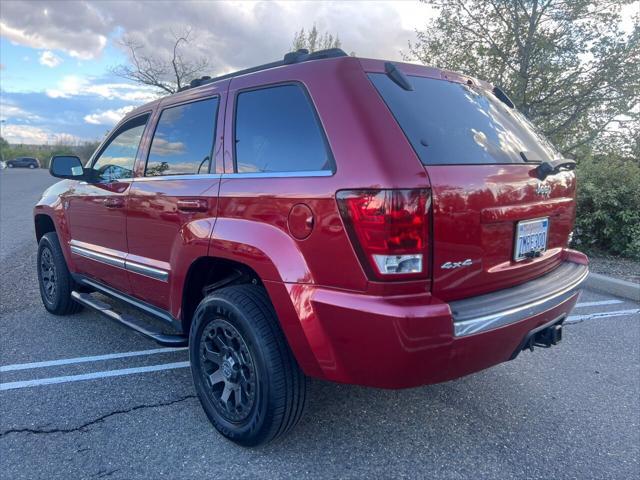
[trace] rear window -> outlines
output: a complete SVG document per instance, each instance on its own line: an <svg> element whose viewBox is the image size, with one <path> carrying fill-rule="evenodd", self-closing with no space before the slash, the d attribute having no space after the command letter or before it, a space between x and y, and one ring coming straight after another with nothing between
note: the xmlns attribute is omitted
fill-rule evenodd
<svg viewBox="0 0 640 480"><path fill-rule="evenodd" d="M447 164L496 164L523 163L522 151L529 161L549 161L559 156L552 146L521 113L508 107L492 94L476 87L447 81L414 76L407 77L415 90L406 91L384 74L369 74L369 77L391 111L424 165Z"/></svg>

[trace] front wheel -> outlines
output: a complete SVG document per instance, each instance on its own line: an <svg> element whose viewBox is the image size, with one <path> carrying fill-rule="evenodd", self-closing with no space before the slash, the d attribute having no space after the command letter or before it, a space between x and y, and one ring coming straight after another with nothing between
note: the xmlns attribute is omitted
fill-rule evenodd
<svg viewBox="0 0 640 480"><path fill-rule="evenodd" d="M191 367L195 388L201 403L209 419L219 432L231 440L243 446L255 446L266 443L287 432L296 424L302 415L305 404L306 392L305 378L291 352L279 325L272 305L264 289L254 285L237 285L218 290L203 299L195 313L189 341Z"/></svg>
<svg viewBox="0 0 640 480"><path fill-rule="evenodd" d="M30 169L34 169L35 167L35 165L31 164L29 166Z"/></svg>
<svg viewBox="0 0 640 480"><path fill-rule="evenodd" d="M37 271L41 297L46 310L56 315L68 315L80 311L82 307L71 296L74 283L66 264L62 250L55 232L49 232L43 236L39 242L37 260Z"/></svg>
<svg viewBox="0 0 640 480"><path fill-rule="evenodd" d="M7 164L7 168L14 168L14 165L12 164Z"/></svg>

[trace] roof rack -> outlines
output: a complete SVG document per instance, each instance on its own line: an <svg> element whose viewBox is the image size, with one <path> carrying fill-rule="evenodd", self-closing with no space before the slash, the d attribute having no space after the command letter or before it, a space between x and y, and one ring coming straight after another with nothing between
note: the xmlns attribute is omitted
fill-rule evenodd
<svg viewBox="0 0 640 480"><path fill-rule="evenodd" d="M231 78L242 75L256 72L280 66L300 63L308 61L348 56L341 48L332 48L309 53L308 49L300 49L294 52L285 53L283 60L273 62L246 69L216 77L204 76L200 78L192 80L188 86L183 87L178 91L183 91L188 89L197 87L222 80Z"/></svg>

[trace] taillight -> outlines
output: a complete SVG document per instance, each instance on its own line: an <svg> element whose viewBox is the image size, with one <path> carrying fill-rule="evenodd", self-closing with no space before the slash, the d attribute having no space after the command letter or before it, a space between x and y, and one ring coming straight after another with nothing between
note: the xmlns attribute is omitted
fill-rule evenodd
<svg viewBox="0 0 640 480"><path fill-rule="evenodd" d="M370 276L376 279L398 279L425 278L428 272L426 263L428 239L428 215L431 197L428 189L392 189L387 190L359 190L339 191L337 195L338 205L352 242Z"/></svg>

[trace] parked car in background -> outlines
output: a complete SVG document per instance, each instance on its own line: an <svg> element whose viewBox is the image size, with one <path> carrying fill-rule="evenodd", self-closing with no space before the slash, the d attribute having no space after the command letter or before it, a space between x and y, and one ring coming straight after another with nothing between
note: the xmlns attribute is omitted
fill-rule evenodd
<svg viewBox="0 0 640 480"><path fill-rule="evenodd" d="M497 87L465 75L422 66L351 57L337 49L312 53L296 51L277 62L213 79L203 77L185 90L145 105L127 114L84 166L76 156L53 156L50 173L64 180L46 190L34 210L40 289L45 308L56 316L74 313L84 306L99 312L165 345L188 346L196 393L209 419L222 434L241 445L263 444L290 430L300 418L306 399L306 376L344 383L395 389L447 381L513 359L523 350L556 345L561 339L563 321L575 305L581 284L588 274L587 257L568 248L575 217L575 162L562 158ZM164 321L173 332L155 332L141 319L120 311L97 292L125 302Z"/></svg>
<svg viewBox="0 0 640 480"><path fill-rule="evenodd" d="M40 167L39 161L35 158L31 157L17 157L16 159L10 160L6 162L6 168L27 168L34 169Z"/></svg>

